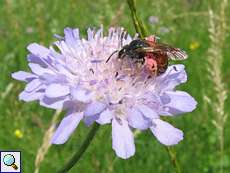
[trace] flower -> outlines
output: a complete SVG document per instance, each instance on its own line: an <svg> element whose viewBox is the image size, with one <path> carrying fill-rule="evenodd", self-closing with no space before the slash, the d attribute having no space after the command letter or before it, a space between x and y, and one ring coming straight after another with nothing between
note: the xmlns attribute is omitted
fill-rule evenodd
<svg viewBox="0 0 230 173"><path fill-rule="evenodd" d="M160 119L160 116L172 116L193 111L197 103L188 93L175 90L175 87L180 84L186 82L187 78L183 65L170 65L165 73L157 77L150 77L145 68L141 67L128 58L121 60L116 57L115 51L121 49L123 45L130 43L137 36L132 37L121 28L109 28L108 35L104 36L102 27L97 31L90 29L87 30L88 35L87 39L80 38L78 29L65 28L65 37L57 36L60 39L52 45L49 49L34 43L29 45L27 49L31 52L28 56L29 66L32 72L25 72L21 71L11 74L15 79L27 82L25 89L19 96L20 100L28 101L39 100L40 105L50 108L57 109L64 109L68 112L59 125L52 138L52 144L64 144L82 120L86 125L90 125L95 121L101 125L111 123L112 125L112 146L118 156L124 159L126 159L134 155L135 151L133 129L145 130L150 129L159 142L165 145L172 145L176 144L183 139L183 132L164 121ZM115 53L108 62L106 62L112 53ZM53 49L56 45L60 51Z"/></svg>
<svg viewBox="0 0 230 173"><path fill-rule="evenodd" d="M190 50L193 50L191 51L195 50L200 47L200 46L199 42L195 41L194 41L192 42L191 42L189 46Z"/></svg>
<svg viewBox="0 0 230 173"><path fill-rule="evenodd" d="M34 32L34 28L29 26L29 27L26 28L26 33L31 34Z"/></svg>
<svg viewBox="0 0 230 173"><path fill-rule="evenodd" d="M23 136L23 132L21 130L17 129L14 131L14 135L18 138L21 139Z"/></svg>
<svg viewBox="0 0 230 173"><path fill-rule="evenodd" d="M154 24L152 25L159 23L159 18L156 16L149 16L148 20L150 24Z"/></svg>
<svg viewBox="0 0 230 173"><path fill-rule="evenodd" d="M159 28L159 32L162 34L166 34L170 32L170 29L166 27L163 26Z"/></svg>

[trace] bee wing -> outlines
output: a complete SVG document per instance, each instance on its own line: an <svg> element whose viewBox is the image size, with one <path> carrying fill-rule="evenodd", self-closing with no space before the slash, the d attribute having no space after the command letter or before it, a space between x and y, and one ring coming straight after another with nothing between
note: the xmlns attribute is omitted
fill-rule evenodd
<svg viewBox="0 0 230 173"><path fill-rule="evenodd" d="M139 48L135 49L136 52L140 52L151 53L157 53L163 50L160 50L162 49L151 47L141 47L143 48Z"/></svg>
<svg viewBox="0 0 230 173"><path fill-rule="evenodd" d="M166 53L169 59L174 60L182 60L187 59L188 56L185 51L181 50L182 49L172 47L166 44L157 44L156 46L155 44L155 49L159 49Z"/></svg>
<svg viewBox="0 0 230 173"><path fill-rule="evenodd" d="M182 60L187 59L188 56L185 51L181 50L182 49L172 47L166 44L164 44L158 43L160 44L155 44L149 47L144 47L135 49L135 51L139 52L152 53L166 53L167 57L172 60Z"/></svg>

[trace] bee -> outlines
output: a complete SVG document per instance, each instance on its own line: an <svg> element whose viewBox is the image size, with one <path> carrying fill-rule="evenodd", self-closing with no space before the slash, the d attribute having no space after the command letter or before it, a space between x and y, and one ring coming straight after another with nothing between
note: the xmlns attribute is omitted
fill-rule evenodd
<svg viewBox="0 0 230 173"><path fill-rule="evenodd" d="M131 58L135 63L139 63L143 65L150 73L155 75L158 76L164 73L167 69L169 60L183 60L187 58L187 54L182 50L178 48L175 48L167 44L157 42L158 38L153 35L142 39L136 39L130 42L130 44L123 46L121 50L118 50L114 51L106 61L106 63L109 61L113 54L117 53L118 51L118 59Z"/></svg>

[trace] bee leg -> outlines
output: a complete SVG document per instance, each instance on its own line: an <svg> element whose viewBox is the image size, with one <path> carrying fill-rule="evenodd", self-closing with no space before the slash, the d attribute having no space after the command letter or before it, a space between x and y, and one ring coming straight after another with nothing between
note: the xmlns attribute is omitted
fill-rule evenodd
<svg viewBox="0 0 230 173"><path fill-rule="evenodd" d="M144 84L146 84L148 80L149 79L153 76L150 75L149 74L145 80Z"/></svg>
<svg viewBox="0 0 230 173"><path fill-rule="evenodd" d="M143 65L145 61L145 59L143 57L141 60L141 64Z"/></svg>
<svg viewBox="0 0 230 173"><path fill-rule="evenodd" d="M143 60L135 60L134 63L139 63L143 64L144 63Z"/></svg>
<svg viewBox="0 0 230 173"><path fill-rule="evenodd" d="M123 54L118 58L120 59L124 59L126 55L127 54Z"/></svg>

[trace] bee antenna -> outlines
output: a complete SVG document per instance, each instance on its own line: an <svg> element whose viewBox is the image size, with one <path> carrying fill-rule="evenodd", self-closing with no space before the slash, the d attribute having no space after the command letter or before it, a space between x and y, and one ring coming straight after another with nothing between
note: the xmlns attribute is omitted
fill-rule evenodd
<svg viewBox="0 0 230 173"><path fill-rule="evenodd" d="M117 50L113 52L106 61L106 64L108 62L113 55L117 52L119 51Z"/></svg>

